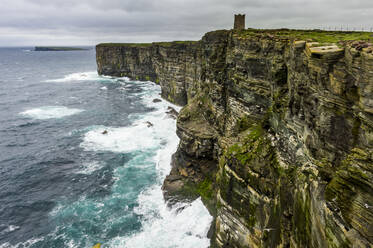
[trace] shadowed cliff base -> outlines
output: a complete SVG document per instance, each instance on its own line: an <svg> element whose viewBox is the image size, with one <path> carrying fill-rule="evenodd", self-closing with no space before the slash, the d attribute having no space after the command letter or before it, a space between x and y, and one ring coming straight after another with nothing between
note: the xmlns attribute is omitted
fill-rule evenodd
<svg viewBox="0 0 373 248"><path fill-rule="evenodd" d="M373 91L373 59L372 32L331 32L316 30L248 30L222 30L207 33L200 41L141 44L101 44L96 47L98 72L105 75L126 76L141 80L150 80L160 84L162 88L162 97L185 107L181 110L177 120L177 133L181 142L174 157L172 173L166 179L163 187L167 199L181 195L200 195L214 216L212 247L369 247L373 245Z"/></svg>

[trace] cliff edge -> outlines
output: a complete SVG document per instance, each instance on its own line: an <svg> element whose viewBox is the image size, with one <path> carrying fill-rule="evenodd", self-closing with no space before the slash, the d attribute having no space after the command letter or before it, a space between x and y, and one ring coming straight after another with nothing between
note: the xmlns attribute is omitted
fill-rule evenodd
<svg viewBox="0 0 373 248"><path fill-rule="evenodd" d="M141 80L149 80L161 84L163 98L183 106L177 120L177 132L180 142L177 152L173 155L172 170L164 183L165 197L170 200L200 196L214 217L211 239L211 247L373 247L373 50L372 33L283 30L221 30L208 33L199 41L140 44L100 44L95 47L99 74L128 77Z"/></svg>

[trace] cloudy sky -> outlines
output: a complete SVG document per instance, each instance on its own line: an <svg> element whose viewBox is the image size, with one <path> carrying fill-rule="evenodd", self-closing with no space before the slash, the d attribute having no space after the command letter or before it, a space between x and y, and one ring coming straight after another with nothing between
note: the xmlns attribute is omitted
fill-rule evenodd
<svg viewBox="0 0 373 248"><path fill-rule="evenodd" d="M198 40L205 32L218 29L230 29L233 24L233 13L246 13L246 27L263 28L277 28L281 27L294 28L332 28L339 27L347 28L370 29L373 25L373 0L0 0L0 46L41 45L92 45L102 42L141 42L183 40Z"/></svg>

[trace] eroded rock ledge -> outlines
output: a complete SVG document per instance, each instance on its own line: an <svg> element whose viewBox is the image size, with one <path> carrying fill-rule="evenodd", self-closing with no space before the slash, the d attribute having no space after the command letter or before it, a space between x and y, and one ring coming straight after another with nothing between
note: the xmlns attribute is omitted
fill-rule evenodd
<svg viewBox="0 0 373 248"><path fill-rule="evenodd" d="M299 36L308 38L307 33L301 35L299 31L223 31L208 32L199 42L183 42L140 44L101 44L96 47L98 70L100 74L129 77L157 82L161 85L163 97L184 107L178 116L177 130L180 141L177 153L173 155L173 170L164 183L167 198L178 196L193 197L200 194L214 217L212 247L373 247L373 62L372 45L368 42L347 42L332 44L316 43L299 40ZM342 40L345 33L339 33Z"/></svg>

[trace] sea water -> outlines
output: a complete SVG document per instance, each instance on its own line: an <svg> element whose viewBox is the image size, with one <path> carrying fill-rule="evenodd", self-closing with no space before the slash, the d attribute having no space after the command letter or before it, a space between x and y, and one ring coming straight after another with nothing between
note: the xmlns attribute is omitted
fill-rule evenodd
<svg viewBox="0 0 373 248"><path fill-rule="evenodd" d="M176 150L178 142L175 120L166 114L168 107L179 108L164 100L154 103L153 99L160 98L160 87L152 82L131 81L127 78L117 78L97 75L94 50L57 52L33 52L31 48L0 48L0 247L91 247L99 242L104 247L209 247L207 234L212 218L199 199L190 203L180 202L170 209L164 201L161 186L165 176L169 173L171 156ZM147 122L151 122L154 126L148 127Z"/></svg>

